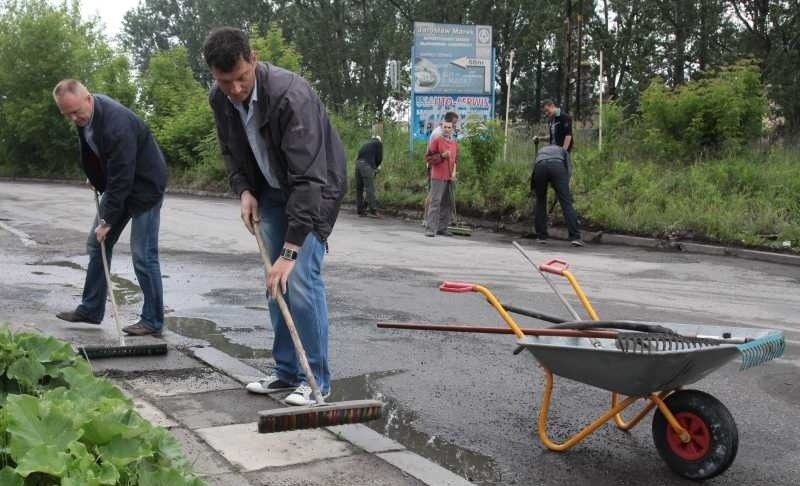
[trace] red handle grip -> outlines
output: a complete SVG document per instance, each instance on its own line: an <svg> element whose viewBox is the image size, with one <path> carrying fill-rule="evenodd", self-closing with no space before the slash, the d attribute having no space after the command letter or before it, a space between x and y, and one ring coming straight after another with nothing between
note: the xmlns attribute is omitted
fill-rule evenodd
<svg viewBox="0 0 800 486"><path fill-rule="evenodd" d="M460 282L443 282L439 288L440 291L447 292L461 293L474 291L475 284Z"/></svg>
<svg viewBox="0 0 800 486"><path fill-rule="evenodd" d="M563 276L563 272L569 268L569 264L563 260L554 259L540 265L539 268L541 271L551 273L556 275Z"/></svg>

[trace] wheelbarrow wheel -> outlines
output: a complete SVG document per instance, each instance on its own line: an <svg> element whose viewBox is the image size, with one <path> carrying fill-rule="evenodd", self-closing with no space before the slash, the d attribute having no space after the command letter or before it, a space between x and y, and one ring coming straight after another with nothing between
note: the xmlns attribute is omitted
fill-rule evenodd
<svg viewBox="0 0 800 486"><path fill-rule="evenodd" d="M732 463L735 458L738 447L738 431L733 418L727 408L718 400L709 394L695 390L680 390L669 396L664 402L682 427L689 432L691 439L688 443L683 443L678 435L669 424L658 407L652 421L652 434L655 445L661 457L674 472L689 479L700 480L711 478L723 473Z"/></svg>

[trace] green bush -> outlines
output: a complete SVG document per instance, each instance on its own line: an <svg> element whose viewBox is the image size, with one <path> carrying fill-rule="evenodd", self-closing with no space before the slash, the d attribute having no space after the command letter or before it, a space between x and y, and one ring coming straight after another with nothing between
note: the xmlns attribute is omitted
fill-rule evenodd
<svg viewBox="0 0 800 486"><path fill-rule="evenodd" d="M662 161L680 158L693 158L723 152L739 152L748 142L760 137L767 104L759 68L753 63L741 63L720 70L713 75L671 90L666 87L661 79L655 79L643 94L641 100L641 120L640 133L634 138L641 141L644 152L655 156Z"/></svg>
<svg viewBox="0 0 800 486"><path fill-rule="evenodd" d="M118 96L124 102L131 102L133 92L127 60L110 49L96 24L82 20L78 3L62 2L58 5L44 0L32 0L21 2L4 2L0 10L0 85L0 175L20 176L77 177L79 173L77 136L71 125L60 113L52 98L52 89L60 79L71 77L83 81L91 91L99 91Z"/></svg>
<svg viewBox="0 0 800 486"><path fill-rule="evenodd" d="M471 124L467 127L470 134L467 138L458 144L462 147L466 147L475 163L477 170L482 174L488 174L493 166L503 146L504 137L502 128L498 120L490 120L492 121L475 123Z"/></svg>
<svg viewBox="0 0 800 486"><path fill-rule="evenodd" d="M40 485L86 486L115 485L139 486L182 485L201 486L201 482L191 473L178 442L167 430L154 427L139 416L131 402L107 380L94 377L89 365L75 354L69 345L52 338L34 334L12 334L7 327L0 330L0 463L0 484L5 486Z"/></svg>

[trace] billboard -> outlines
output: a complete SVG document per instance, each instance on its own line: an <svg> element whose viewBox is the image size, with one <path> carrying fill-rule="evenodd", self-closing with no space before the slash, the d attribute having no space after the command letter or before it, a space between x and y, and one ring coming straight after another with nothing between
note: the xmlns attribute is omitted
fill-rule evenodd
<svg viewBox="0 0 800 486"><path fill-rule="evenodd" d="M479 25L440 24L417 21L414 25L414 44L412 52L412 88L411 131L414 139L426 139L430 133L439 123L447 111L455 111L460 117L456 130L457 135L465 135L464 127L468 122L490 119L494 117L494 53L492 47L492 26Z"/></svg>
<svg viewBox="0 0 800 486"><path fill-rule="evenodd" d="M415 95L412 108L413 134L415 139L427 139L435 127L442 121L446 112L453 111L459 115L459 121L454 128L456 138L466 136L466 126L474 122L479 122L491 119L493 115L493 99L489 96L482 96L430 95Z"/></svg>

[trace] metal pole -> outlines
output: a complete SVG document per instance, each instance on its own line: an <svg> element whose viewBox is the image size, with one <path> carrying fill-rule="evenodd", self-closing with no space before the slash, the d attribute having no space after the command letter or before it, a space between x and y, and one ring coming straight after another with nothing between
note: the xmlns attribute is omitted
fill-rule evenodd
<svg viewBox="0 0 800 486"><path fill-rule="evenodd" d="M603 131L603 100L604 86L603 63L603 51L600 51L599 59L600 63L599 83L600 85L599 108L599 129L598 146L598 150L602 151Z"/></svg>
<svg viewBox="0 0 800 486"><path fill-rule="evenodd" d="M504 146L503 153L503 160L506 161L507 159L508 132L509 122L509 114L511 94L511 87L513 63L514 54L514 50L510 50L508 68L506 74L507 95L506 99L505 114Z"/></svg>

